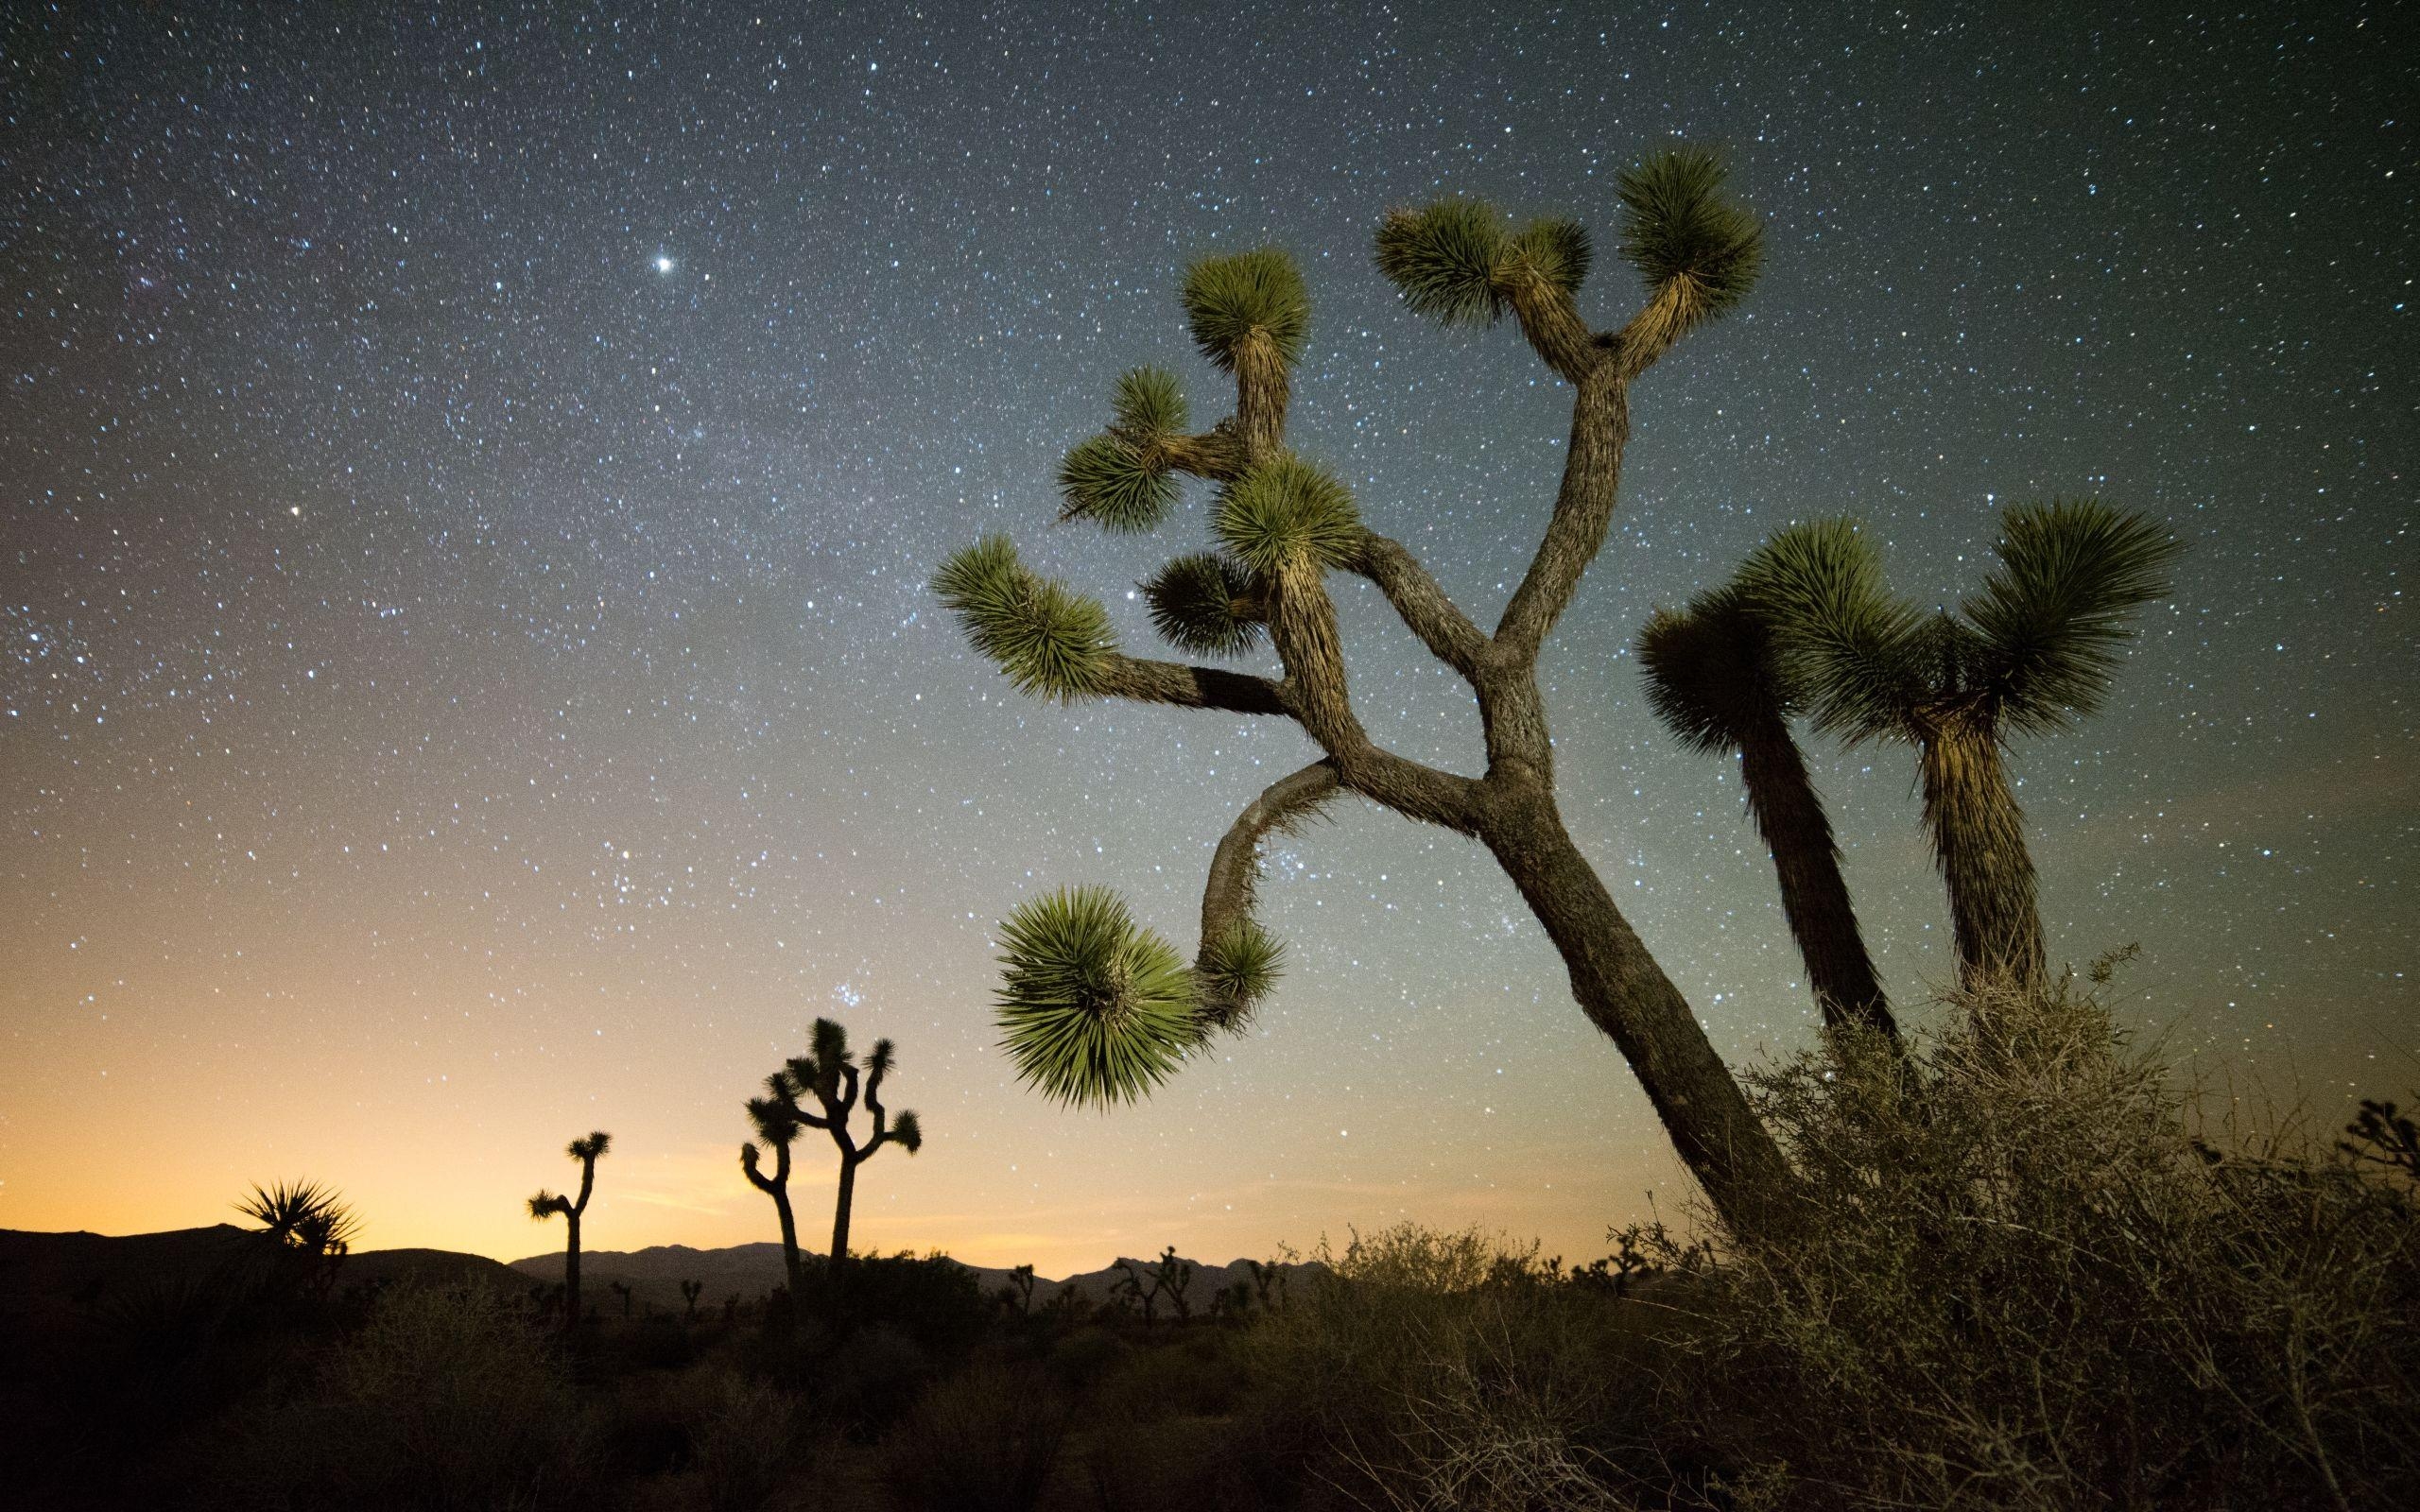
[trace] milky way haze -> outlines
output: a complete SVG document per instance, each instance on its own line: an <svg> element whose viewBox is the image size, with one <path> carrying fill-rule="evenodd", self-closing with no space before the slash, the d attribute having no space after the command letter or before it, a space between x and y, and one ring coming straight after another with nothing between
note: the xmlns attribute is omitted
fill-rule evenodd
<svg viewBox="0 0 2420 1512"><path fill-rule="evenodd" d="M128 1230L215 1222L251 1180L314 1176L362 1206L368 1244L544 1250L520 1201L588 1128L615 1134L585 1239L595 1248L770 1238L735 1160L745 1095L823 1013L891 1039L931 1139L859 1194L859 1241L1063 1270L1167 1244L1216 1261L1408 1215L1505 1227L1574 1256L1680 1188L1651 1110L1495 866L1471 844L1351 803L1272 855L1265 915L1294 964L1256 1027L1130 1112L1062 1112L1016 1085L990 1022L996 921L1040 888L1106 883L1185 943L1211 847L1243 801L1309 751L1293 727L1127 707L1028 703L964 648L925 585L951 549L1007 528L1038 566L1105 593L1129 644L1152 644L1130 583L1204 536L1203 496L1152 541L1050 525L1057 458L1100 424L1117 370L1161 362L1215 415L1222 389L1187 342L1173 293L1189 258L1274 241L1302 260L1315 305L1291 435L1490 624L1544 526L1569 404L1511 329L1446 333L1405 314L1369 258L1388 207L1461 193L1614 231L1614 175L1676 138L1726 149L1736 190L1769 221L1769 272L1748 303L1643 379L1617 529L1550 648L1547 673L1571 826L1735 1064L1808 1044L1816 1016L1727 764L1688 756L1650 717L1628 646L1651 607L1685 599L1789 520L1849 510L1879 532L1901 588L1946 601L1978 579L2007 502L2093 491L2165 521L2190 551L2122 668L2110 713L2015 749L2055 959L2140 941L2122 1011L2224 1076L2301 1090L2319 1116L2414 1085L2413 635L2415 158L2408 69L2375 6L2154 22L1923 7L1924 25L1842 7L1162 9L592 7L9 7L5 58L0 595L0 1227ZM1952 968L1903 749L1813 747L1887 984L1910 1008ZM1380 741L1465 771L1480 760L1469 695L1360 584L1339 583L1360 710ZM1636 276L1606 257L1581 305L1602 327L1635 306Z"/></svg>

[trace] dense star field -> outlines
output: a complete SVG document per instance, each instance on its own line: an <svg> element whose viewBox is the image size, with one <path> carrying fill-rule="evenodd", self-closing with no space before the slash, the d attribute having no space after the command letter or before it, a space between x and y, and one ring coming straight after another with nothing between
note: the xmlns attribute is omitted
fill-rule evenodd
<svg viewBox="0 0 2420 1512"><path fill-rule="evenodd" d="M770 1213L736 1171L742 1100L822 1013L900 1043L891 1098L925 1114L926 1148L873 1167L857 1195L858 1242L1064 1272L1171 1243L1214 1262L1408 1216L1505 1227L1571 1256L1600 1252L1604 1226L1684 1202L1663 1133L1514 893L1475 846L1352 802L1272 853L1264 913L1293 966L1256 1026L1126 1112L1063 1112L1021 1088L993 1041L994 931L1020 899L1069 883L1115 885L1187 953L1209 850L1242 803L1310 750L1290 723L1023 699L965 646L925 586L949 551L1005 528L1037 566L1104 595L1130 646L1154 644L1131 583L1204 538L1203 490L1153 540L1051 524L1059 456L1100 425L1119 369L1165 364L1214 419L1227 392L1188 344L1174 292L1188 259L1274 241L1300 258L1315 302L1290 435L1491 625L1547 519L1569 402L1512 330L1444 331L1407 315L1370 260L1386 209L1461 193L1614 232L1613 175L1660 144L1715 145L1770 231L1764 283L1642 380L1617 529L1549 649L1549 692L1572 829L1735 1065L1809 1043L1816 1018L1729 765L1686 754L1650 716L1628 647L1651 607L1685 599L1789 520L1853 511L1882 536L1899 587L1947 603L1978 580L2008 502L2095 492L2161 519L2189 550L2094 723L2014 747L2057 959L2140 942L2120 1001L2226 1085L2301 1094L2323 1124L2416 1084L2414 772L2415 133L2383 7L2078 22L2035 9L1612 7L850 8L697 6L12 7L0 64L0 1227L124 1231L217 1222L251 1181L304 1174L339 1184L367 1215L365 1240L524 1255L551 1246L518 1206L576 1133L614 1131L586 1239L599 1248L770 1239ZM1917 828L1908 751L1811 743L1871 939L1903 1006L1950 974L1944 904ZM1480 758L1470 697L1359 582L1338 580L1357 706L1383 744L1467 772ZM1580 303L1603 327L1634 306L1636 275L1604 255Z"/></svg>

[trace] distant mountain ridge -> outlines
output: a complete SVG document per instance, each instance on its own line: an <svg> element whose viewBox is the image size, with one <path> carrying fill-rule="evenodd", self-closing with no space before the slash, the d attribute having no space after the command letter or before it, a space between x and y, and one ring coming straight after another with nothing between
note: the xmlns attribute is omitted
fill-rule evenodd
<svg viewBox="0 0 2420 1512"><path fill-rule="evenodd" d="M682 1306L678 1284L684 1280L704 1281L700 1307L717 1307L732 1294L752 1301L785 1280L780 1245L761 1241L708 1251L679 1245L651 1246L635 1252L582 1249L583 1293L612 1298L608 1284L617 1280L631 1288L633 1304L676 1308ZM1037 1308L1067 1287L1079 1287L1089 1300L1103 1301L1125 1272L1113 1265L1058 1280L1036 1278L1032 1300ZM1251 1282L1251 1261L1239 1259L1219 1266L1196 1263L1186 1300L1196 1311L1206 1310L1212 1296L1236 1281ZM559 1250L509 1262L510 1269L541 1282L560 1282L565 1258ZM987 1295L1008 1284L1011 1272L1006 1268L970 1265ZM1294 1263L1282 1267L1290 1277L1320 1268L1316 1263Z"/></svg>

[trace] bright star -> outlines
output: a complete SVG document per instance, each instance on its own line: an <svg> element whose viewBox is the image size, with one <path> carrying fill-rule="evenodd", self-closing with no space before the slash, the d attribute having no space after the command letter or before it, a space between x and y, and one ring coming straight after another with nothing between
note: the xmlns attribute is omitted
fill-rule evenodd
<svg viewBox="0 0 2420 1512"><path fill-rule="evenodd" d="M654 265L659 274L669 274L676 266L673 259L667 254L659 254L654 261Z"/></svg>

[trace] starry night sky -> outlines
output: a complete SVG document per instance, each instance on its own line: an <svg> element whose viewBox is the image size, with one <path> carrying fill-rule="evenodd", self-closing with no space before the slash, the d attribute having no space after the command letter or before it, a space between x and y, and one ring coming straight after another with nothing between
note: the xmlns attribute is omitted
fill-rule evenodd
<svg viewBox="0 0 2420 1512"><path fill-rule="evenodd" d="M2191 550L2095 723L2014 747L2058 958L2139 942L2122 1009L2221 1086L2304 1095L2319 1118L2420 1083L2413 980L2415 635L2409 617L2420 363L2410 62L2377 5L2082 22L2039 7L1092 7L12 6L0 141L0 1227L127 1231L217 1222L251 1181L307 1174L343 1186L380 1245L545 1250L518 1197L566 1177L565 1139L610 1128L591 1246L770 1239L770 1211L737 1177L742 1099L824 1012L901 1045L891 1101L925 1115L926 1148L867 1169L856 1238L1063 1272L1167 1244L1214 1262L1408 1216L1506 1228L1574 1257L1682 1189L1646 1104L1509 886L1473 845L1353 802L1272 854L1265 914L1294 966L1256 1027L1130 1112L1065 1113L1021 1090L992 1040L993 929L1023 895L1078 881L1115 885L1187 953L1209 850L1239 806L1309 750L1291 726L1115 706L1026 703L965 648L924 586L947 552L994 528L1109 602L1131 647L1154 644L1128 585L1205 534L1201 493L1151 540L1051 525L1057 457L1101 424L1118 369L1164 363L1214 418L1227 396L1186 341L1173 292L1189 258L1274 241L1302 260L1315 303L1291 433L1490 625L1545 523L1568 404L1512 329L1445 333L1404 314L1369 258L1385 210L1451 193L1581 217L1611 247L1616 172L1674 139L1720 146L1771 239L1759 290L1642 380L1617 529L1550 648L1547 671L1572 828L1735 1063L1807 1044L1815 1017L1730 770L1683 753L1649 716L1626 646L1650 610L1706 586L1786 521L1846 510L1879 529L1902 590L1946 601L1979 576L2004 503L2095 491L2167 521ZM1948 974L1945 913L1916 830L1907 751L1813 746L1871 937L1903 1005ZM1338 581L1357 701L1376 738L1468 771L1480 750L1470 698L1357 581ZM1635 276L1605 256L1581 304L1603 327L1634 307Z"/></svg>

